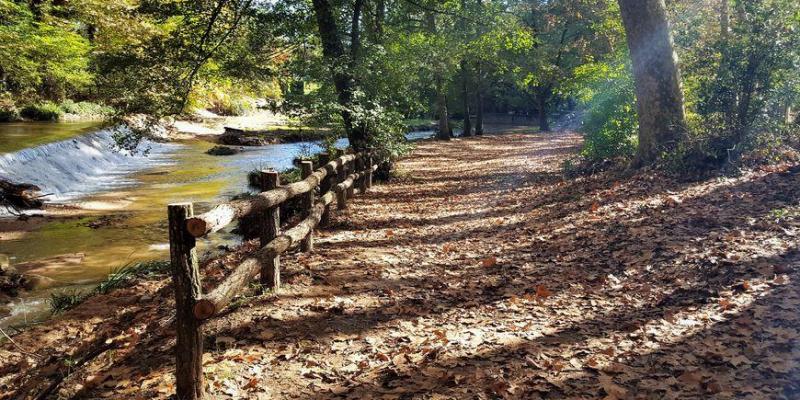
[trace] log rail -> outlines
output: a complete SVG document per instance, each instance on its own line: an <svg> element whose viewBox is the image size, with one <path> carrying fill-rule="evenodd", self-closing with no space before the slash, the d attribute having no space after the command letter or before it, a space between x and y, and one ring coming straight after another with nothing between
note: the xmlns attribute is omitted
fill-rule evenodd
<svg viewBox="0 0 800 400"><path fill-rule="evenodd" d="M176 303L176 398L180 400L197 400L205 398L205 386L202 369L203 341L202 322L218 315L259 276L262 285L272 289L280 288L280 255L288 250L299 246L304 251L313 251L313 231L321 222L325 223L331 211L331 204L336 201L338 210L347 209L347 201L355 192L356 187L362 195L372 184L373 173L377 168L371 152L348 154L331 161L327 154L322 154L319 159L325 164L314 170L310 161L304 161L301 165L303 180L282 186L274 171L261 171L261 193L251 198L231 201L217 205L204 214L194 215L192 203L172 204L168 206L170 241L170 255ZM202 294L202 285L196 248L197 239L219 231L235 221L250 215L257 215L260 232L260 248L239 264L232 273L207 294ZM303 199L303 221L280 233L280 205L298 196Z"/></svg>

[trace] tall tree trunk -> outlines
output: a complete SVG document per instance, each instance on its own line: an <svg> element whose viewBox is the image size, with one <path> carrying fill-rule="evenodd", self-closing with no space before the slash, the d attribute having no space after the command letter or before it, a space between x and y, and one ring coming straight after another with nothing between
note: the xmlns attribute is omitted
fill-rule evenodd
<svg viewBox="0 0 800 400"><path fill-rule="evenodd" d="M477 86L477 95L476 114L475 135L479 136L484 134L484 95L482 87L482 78L478 77L479 82Z"/></svg>
<svg viewBox="0 0 800 400"><path fill-rule="evenodd" d="M720 0L720 40L724 43L722 44L727 44L729 38L730 32L730 19L729 0Z"/></svg>
<svg viewBox="0 0 800 400"><path fill-rule="evenodd" d="M464 115L463 120L463 136L468 137L472 136L472 130L470 102L468 84L469 86L469 82L468 69L466 60L462 60L461 64L462 78L462 88L463 110Z"/></svg>
<svg viewBox="0 0 800 400"><path fill-rule="evenodd" d="M472 136L472 129L471 114L469 92L469 71L466 56L462 56L460 64L462 83L463 121L463 131L462 136L467 137ZM461 0L461 10L464 17L462 30L463 34L463 41L465 46L469 46L471 26L469 22L469 12L467 0Z"/></svg>
<svg viewBox="0 0 800 400"><path fill-rule="evenodd" d="M374 32L376 37L375 42L379 43L383 42L384 31L384 27L386 16L386 7L385 0L377 0L375 6L376 7L375 16Z"/></svg>
<svg viewBox="0 0 800 400"><path fill-rule="evenodd" d="M618 0L633 64L639 122L639 143L636 164L641 166L651 163L656 160L661 152L672 148L685 139L687 129L677 56L674 51L672 38L663 0Z"/></svg>
<svg viewBox="0 0 800 400"><path fill-rule="evenodd" d="M785 102L781 109L784 124L791 124L792 122L792 107L790 102L786 101Z"/></svg>
<svg viewBox="0 0 800 400"><path fill-rule="evenodd" d="M538 98L538 115L540 131L545 132L549 132L550 128L548 120L548 101L546 95L539 95Z"/></svg>
<svg viewBox="0 0 800 400"><path fill-rule="evenodd" d="M439 67L438 66L434 68L434 75L436 98L436 107L438 119L438 124L437 139L442 140L449 140L450 136L449 119L447 106L446 89L444 82L443 75ZM435 35L437 31L436 24L436 17L434 13L430 11L426 11L427 30L433 35Z"/></svg>
<svg viewBox="0 0 800 400"><path fill-rule="evenodd" d="M737 109L736 116L735 133L733 141L730 145L734 146L740 143L745 137L746 133L752 122L753 111L751 106L753 95L756 89L756 73L762 62L758 54L754 52L748 58L739 94L739 103Z"/></svg>
<svg viewBox="0 0 800 400"><path fill-rule="evenodd" d="M476 64L476 114L475 135L479 136L484 134L484 90L483 67L482 63L479 59ZM477 14L482 16L483 10L483 0L477 0ZM478 25L478 34L483 35L483 24L479 22Z"/></svg>
<svg viewBox="0 0 800 400"><path fill-rule="evenodd" d="M336 89L338 101L342 107L341 114L345 131L352 147L357 150L362 150L368 146L368 134L363 126L355 124L350 108L353 100L354 80L352 73L358 54L360 44L359 27L358 23L363 0L355 0L351 36L352 45L348 65L346 66L341 64L346 57L344 47L340 39L340 32L329 0L312 0L323 49L323 54L330 66L332 72L334 85Z"/></svg>
<svg viewBox="0 0 800 400"><path fill-rule="evenodd" d="M450 140L450 133L449 120L446 95L444 89L443 79L440 76L436 78L437 104L438 126L437 139L442 140Z"/></svg>

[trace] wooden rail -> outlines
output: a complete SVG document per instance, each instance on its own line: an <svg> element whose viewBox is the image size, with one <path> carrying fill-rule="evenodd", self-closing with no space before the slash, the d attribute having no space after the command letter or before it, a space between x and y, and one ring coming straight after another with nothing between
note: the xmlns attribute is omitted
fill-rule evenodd
<svg viewBox="0 0 800 400"><path fill-rule="evenodd" d="M237 200L217 205L206 213L194 216L191 203L168 205L170 253L176 304L176 397L180 400L197 400L205 397L205 386L202 370L203 341L202 322L217 315L259 275L262 287L276 289L280 287L280 254L299 245L302 251L313 251L313 231L321 222L326 223L331 211L330 205L336 200L339 211L347 208L347 200L352 197L356 187L363 194L372 184L372 175L377 168L368 152L352 155L346 155L330 161L328 155L321 155L322 166L314 171L310 161L301 162L302 180L285 186L280 185L278 174L272 171L262 171L260 178L261 193L250 199ZM201 294L202 285L196 248L196 239L218 231L233 222L247 215L258 215L261 248L240 263L233 272L206 295ZM280 205L296 196L303 199L303 220L283 233L280 228Z"/></svg>

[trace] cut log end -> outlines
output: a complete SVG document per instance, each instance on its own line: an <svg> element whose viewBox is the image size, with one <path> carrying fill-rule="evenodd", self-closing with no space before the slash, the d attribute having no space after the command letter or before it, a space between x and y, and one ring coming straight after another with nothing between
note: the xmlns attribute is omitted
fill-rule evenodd
<svg viewBox="0 0 800 400"><path fill-rule="evenodd" d="M208 225L206 221L200 218L191 218L186 221L187 230L193 237L197 238L205 236L209 232Z"/></svg>
<svg viewBox="0 0 800 400"><path fill-rule="evenodd" d="M210 318L216 314L217 308L215 304L211 301L207 299L201 299L196 302L193 309L193 313L198 320L204 320Z"/></svg>

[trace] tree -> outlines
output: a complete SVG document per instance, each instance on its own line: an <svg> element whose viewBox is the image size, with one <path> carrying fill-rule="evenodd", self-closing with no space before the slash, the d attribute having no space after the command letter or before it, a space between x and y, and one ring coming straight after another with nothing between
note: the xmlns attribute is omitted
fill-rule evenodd
<svg viewBox="0 0 800 400"><path fill-rule="evenodd" d="M364 4L364 0L355 0L352 7L352 12L350 36L350 49L349 54L345 54L345 48L341 40L341 32L335 17L333 8L329 0L312 0L324 55L332 72L334 85L336 89L345 131L353 148L359 150L368 146L369 138L365 127L355 119L352 110L356 83L352 72L357 66L361 44L360 29L361 14Z"/></svg>
<svg viewBox="0 0 800 400"><path fill-rule="evenodd" d="M600 61L613 54L622 32L610 20L618 18L615 7L611 1L563 0L555 0L546 2L534 2L529 5L528 12L524 14L523 21L535 37L536 43L518 63L525 66L517 80L517 85L524 93L531 111L536 111L541 131L549 131L552 112L566 99L575 95L576 88L574 84L576 69L583 65Z"/></svg>
<svg viewBox="0 0 800 400"><path fill-rule="evenodd" d="M663 0L618 0L632 60L639 122L639 139L636 164L640 165L649 164L656 160L663 151L672 149L686 137L687 129L677 56L674 51L672 38Z"/></svg>

